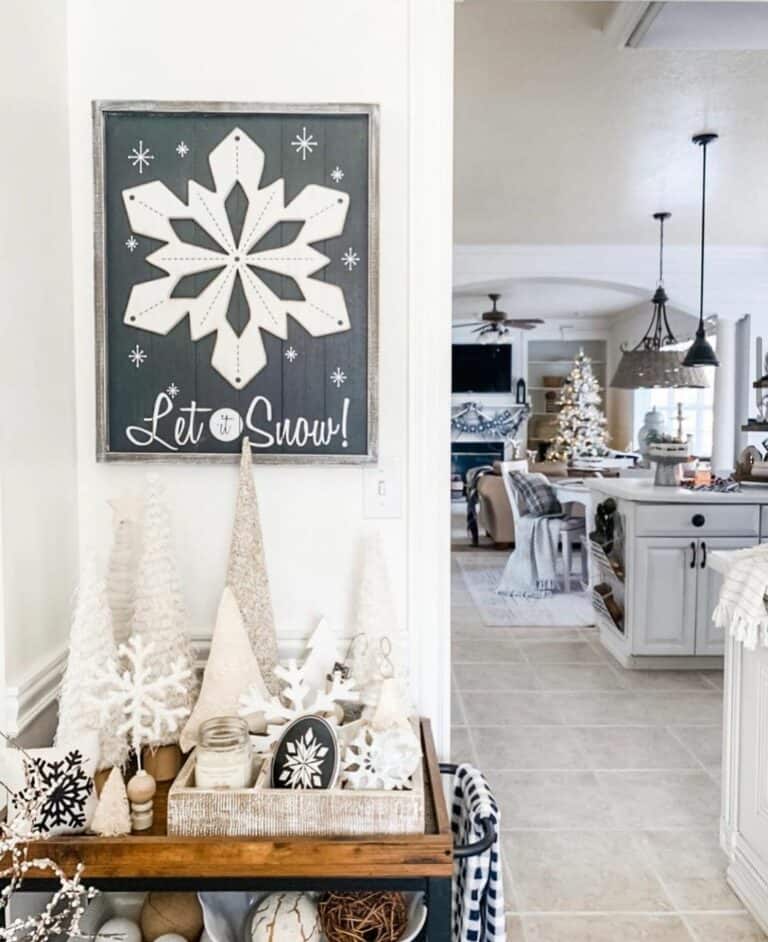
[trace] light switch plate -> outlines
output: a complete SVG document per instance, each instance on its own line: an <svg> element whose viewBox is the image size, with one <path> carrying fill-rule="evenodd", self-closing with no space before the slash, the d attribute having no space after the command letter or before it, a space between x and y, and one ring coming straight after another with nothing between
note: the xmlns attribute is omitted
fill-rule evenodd
<svg viewBox="0 0 768 942"><path fill-rule="evenodd" d="M364 517L370 519L398 518L402 516L402 492L401 469L398 463L388 463L387 465L374 468L367 468L363 470L363 493Z"/></svg>

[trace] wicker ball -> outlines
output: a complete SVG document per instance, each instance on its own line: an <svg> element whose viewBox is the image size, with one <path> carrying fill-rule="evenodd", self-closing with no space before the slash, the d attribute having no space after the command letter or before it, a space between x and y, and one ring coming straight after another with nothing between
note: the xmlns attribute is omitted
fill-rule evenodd
<svg viewBox="0 0 768 942"><path fill-rule="evenodd" d="M373 892L341 893L330 892L320 899L319 909L322 926L328 942L398 942L405 932L408 922L408 908L403 894L398 892Z"/></svg>

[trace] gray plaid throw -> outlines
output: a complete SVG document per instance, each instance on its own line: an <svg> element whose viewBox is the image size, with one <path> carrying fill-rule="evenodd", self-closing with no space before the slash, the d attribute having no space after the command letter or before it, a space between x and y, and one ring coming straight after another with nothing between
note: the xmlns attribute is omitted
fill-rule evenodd
<svg viewBox="0 0 768 942"><path fill-rule="evenodd" d="M562 507L553 488L542 474L528 474L517 471L508 471L514 490L519 496L521 503L520 510L521 514L531 514L536 516L562 514Z"/></svg>

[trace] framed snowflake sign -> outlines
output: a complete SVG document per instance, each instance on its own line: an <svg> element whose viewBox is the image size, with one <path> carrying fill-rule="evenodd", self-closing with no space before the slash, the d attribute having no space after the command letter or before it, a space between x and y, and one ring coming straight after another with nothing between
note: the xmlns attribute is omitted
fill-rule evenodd
<svg viewBox="0 0 768 942"><path fill-rule="evenodd" d="M94 109L97 399L98 459L231 459L247 434L257 461L360 463L375 461L377 440L377 191L378 111L375 105L255 105L239 103L95 102Z"/></svg>

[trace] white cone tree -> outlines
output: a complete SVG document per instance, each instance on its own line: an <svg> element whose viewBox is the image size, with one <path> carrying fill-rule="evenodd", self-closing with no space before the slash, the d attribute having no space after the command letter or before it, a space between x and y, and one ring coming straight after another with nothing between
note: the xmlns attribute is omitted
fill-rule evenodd
<svg viewBox="0 0 768 942"><path fill-rule="evenodd" d="M136 575L140 542L142 507L141 501L133 494L125 494L109 501L112 511L113 539L109 559L107 575L107 591L112 615L114 638L117 645L126 642L130 634L134 611Z"/></svg>
<svg viewBox="0 0 768 942"><path fill-rule="evenodd" d="M104 785L90 825L90 830L99 835L110 837L130 834L131 830L130 808L125 785L121 772L118 768L113 768Z"/></svg>
<svg viewBox="0 0 768 942"><path fill-rule="evenodd" d="M363 566L358 591L357 608L353 634L358 636L354 644L352 675L362 693L362 699L368 705L376 705L383 677L392 675L401 683L404 696L408 690L409 644L407 634L402 628L393 603L393 599L381 537L377 530L365 537L363 552Z"/></svg>
<svg viewBox="0 0 768 942"><path fill-rule="evenodd" d="M133 624L133 635L153 646L154 675L159 676L173 663L180 663L190 672L182 687L167 689L165 707L169 709L191 709L196 693L196 684L194 678L194 654L187 631L186 619L176 567L169 513L158 476L150 474L142 527L142 546L138 565ZM172 731L156 746L178 742L178 731Z"/></svg>
<svg viewBox="0 0 768 942"><path fill-rule="evenodd" d="M122 765L126 761L129 749L126 737L117 734L115 717L109 717L103 722L98 701L109 665L116 656L110 607L108 603L106 583L99 574L94 559L89 559L84 567L77 593L70 638L69 656L60 692L58 725L56 737L56 745L77 745L88 733L99 732L100 746L99 769Z"/></svg>
<svg viewBox="0 0 768 942"><path fill-rule="evenodd" d="M558 431L546 454L549 460L570 461L576 458L603 457L608 454L606 424L606 418L600 407L601 401L599 384L592 371L591 360L581 350L575 359L573 368L562 386L559 402Z"/></svg>
<svg viewBox="0 0 768 942"><path fill-rule="evenodd" d="M241 611L245 625L265 683L272 694L278 692L280 685L274 673L278 660L276 636L272 603L261 530L258 503L253 480L251 451L249 438L243 437L239 484L226 582L232 589Z"/></svg>
<svg viewBox="0 0 768 942"><path fill-rule="evenodd" d="M260 671L257 658L253 652L243 622L241 613L230 587L225 587L219 606L199 698L182 732L180 743L183 753L197 745L200 726L214 716L238 716L241 697L253 686L266 696L267 692ZM253 731L263 731L263 723L255 722Z"/></svg>

